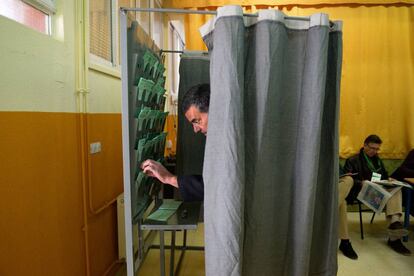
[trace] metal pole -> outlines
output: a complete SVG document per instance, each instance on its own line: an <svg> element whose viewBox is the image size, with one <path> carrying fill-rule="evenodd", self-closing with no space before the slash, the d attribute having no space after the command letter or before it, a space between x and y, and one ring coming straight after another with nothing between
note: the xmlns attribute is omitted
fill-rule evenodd
<svg viewBox="0 0 414 276"><path fill-rule="evenodd" d="M164 230L160 230L159 232L160 244L160 274L161 276L165 276L165 256L164 239Z"/></svg>
<svg viewBox="0 0 414 276"><path fill-rule="evenodd" d="M183 51L181 50L160 50L160 54L165 53L183 53Z"/></svg>
<svg viewBox="0 0 414 276"><path fill-rule="evenodd" d="M125 11L146 12L150 12L171 13L192 14L204 14L217 15L217 11L210 11L190 10L186 9L158 8L125 8L121 7L121 10ZM306 17L298 17L286 16L285 19L292 20L306 21L310 21L310 19ZM258 14L255 14L243 13L243 16L250 17L258 17Z"/></svg>
<svg viewBox="0 0 414 276"><path fill-rule="evenodd" d="M175 266L174 262L175 244L175 235L176 231L174 229L171 233L171 240L170 257L170 276L174 276L174 266Z"/></svg>
<svg viewBox="0 0 414 276"><path fill-rule="evenodd" d="M152 12L169 13L173 13L192 14L206 14L215 15L218 13L215 11L208 11L190 10L184 9L158 8L122 8L121 6L121 9L126 11L145 12Z"/></svg>
<svg viewBox="0 0 414 276"><path fill-rule="evenodd" d="M411 198L411 189L407 188L408 187L403 187L406 193L405 197L406 201L406 204L404 216L404 228L407 229L408 229L409 225L410 214ZM406 242L408 242L408 235L407 235L403 237L403 241Z"/></svg>
<svg viewBox="0 0 414 276"><path fill-rule="evenodd" d="M126 12L121 10L120 13L120 32L121 52L122 72L121 76L122 90L122 136L123 158L123 169L124 191L124 200L125 222L125 239L126 257L127 275L131 276L135 275L134 266L133 240L132 223L131 194L130 154L129 129L129 109L128 76L127 40L127 17Z"/></svg>

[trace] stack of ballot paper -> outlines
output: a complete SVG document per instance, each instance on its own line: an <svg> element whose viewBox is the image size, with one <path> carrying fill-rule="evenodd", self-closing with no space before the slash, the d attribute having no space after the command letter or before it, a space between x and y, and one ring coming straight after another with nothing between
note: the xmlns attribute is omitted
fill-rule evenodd
<svg viewBox="0 0 414 276"><path fill-rule="evenodd" d="M382 185L386 187L395 187L400 186L409 188L413 189L414 188L410 185L406 183L400 181L394 180L380 180L376 181L373 181L374 183Z"/></svg>
<svg viewBox="0 0 414 276"><path fill-rule="evenodd" d="M181 201L169 200L164 200L162 205L155 211L149 215L147 219L156 221L165 222L174 214L182 203Z"/></svg>

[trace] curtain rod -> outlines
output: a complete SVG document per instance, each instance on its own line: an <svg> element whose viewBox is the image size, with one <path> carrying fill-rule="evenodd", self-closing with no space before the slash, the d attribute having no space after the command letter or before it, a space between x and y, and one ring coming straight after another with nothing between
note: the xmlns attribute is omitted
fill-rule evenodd
<svg viewBox="0 0 414 276"><path fill-rule="evenodd" d="M160 52L161 53L182 53L185 51L179 50L165 50L161 49Z"/></svg>
<svg viewBox="0 0 414 276"><path fill-rule="evenodd" d="M193 10L183 9L161 8L127 8L121 7L120 9L125 12L131 11L142 12L151 12L170 13L174 13L193 14L204 14L217 15L217 11L207 11ZM290 20L309 21L310 19L306 17L298 17L286 16L283 18ZM256 14L243 13L243 16L250 17L258 17L258 15Z"/></svg>
<svg viewBox="0 0 414 276"><path fill-rule="evenodd" d="M191 53L189 54L193 53L204 54L208 54L208 51L194 51L178 50L165 50L161 49L160 52L160 54L165 53L180 53L178 54Z"/></svg>

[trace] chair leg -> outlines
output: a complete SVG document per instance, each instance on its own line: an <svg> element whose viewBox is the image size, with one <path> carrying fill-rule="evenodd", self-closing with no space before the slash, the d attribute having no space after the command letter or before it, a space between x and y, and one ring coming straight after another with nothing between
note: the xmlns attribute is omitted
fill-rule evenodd
<svg viewBox="0 0 414 276"><path fill-rule="evenodd" d="M361 203L362 202L358 201L359 212L360 226L361 239L363 240L364 238L363 227L362 216L362 212Z"/></svg>
<svg viewBox="0 0 414 276"><path fill-rule="evenodd" d="M408 229L410 222L409 224L410 216L411 200L412 193L410 189L405 187L404 187L406 199L406 203L404 215L404 228L407 229ZM408 235L403 237L403 241L406 242L408 241Z"/></svg>
<svg viewBox="0 0 414 276"><path fill-rule="evenodd" d="M376 213L374 212L371 218L370 223L371 225L375 217Z"/></svg>

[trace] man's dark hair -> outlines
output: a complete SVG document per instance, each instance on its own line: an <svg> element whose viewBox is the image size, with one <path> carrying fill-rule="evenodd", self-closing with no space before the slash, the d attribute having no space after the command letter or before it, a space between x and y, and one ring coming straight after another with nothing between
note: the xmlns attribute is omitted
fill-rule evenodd
<svg viewBox="0 0 414 276"><path fill-rule="evenodd" d="M208 84L201 84L194 86L187 91L184 96L182 101L181 108L183 113L186 113L191 106L193 105L198 108L200 112L204 113L208 113L209 108L210 92L210 85Z"/></svg>
<svg viewBox="0 0 414 276"><path fill-rule="evenodd" d="M370 135L365 139L364 144L374 143L377 144L382 144L382 141L379 136L375 135L376 134L372 134Z"/></svg>

